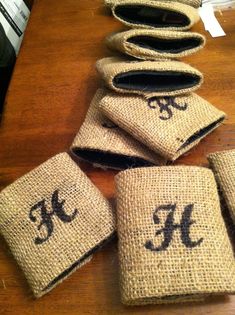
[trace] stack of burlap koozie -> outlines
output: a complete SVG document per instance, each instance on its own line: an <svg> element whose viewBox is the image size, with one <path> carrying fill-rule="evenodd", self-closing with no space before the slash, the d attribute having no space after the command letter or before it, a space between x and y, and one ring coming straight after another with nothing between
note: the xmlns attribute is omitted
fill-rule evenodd
<svg viewBox="0 0 235 315"><path fill-rule="evenodd" d="M87 116L74 141L71 148L74 153L82 159L91 162L95 166L123 169L131 167L154 165L162 165L169 161L173 161L199 143L201 139L220 125L225 118L225 113L221 111L194 93L201 85L203 81L203 76L201 72L189 65L176 59L184 57L201 50L205 44L205 38L200 34L193 32L186 32L199 20L198 9L200 5L200 0L163 1L145 0L108 0L104 3L111 8L113 15L125 25L131 27L131 29L109 35L106 39L106 43L110 49L119 51L123 56L103 58L97 62L96 67L107 89L98 90L92 102Z"/></svg>
<svg viewBox="0 0 235 315"><path fill-rule="evenodd" d="M97 62L97 69L106 86L98 89L93 98L84 121L71 146L72 153L98 167L122 170L115 178L117 193L117 231L119 239L120 283L122 302L129 305L135 305L200 301L211 295L235 293L235 264L231 246L221 213L219 198L214 175L210 169L190 166L164 166L169 161L173 161L199 143L201 139L220 125L226 114L193 92L202 85L203 76L198 70L176 59L198 52L205 45L205 37L193 32L182 32L189 29L199 20L198 10L201 0L105 0L116 18L131 29L108 36L106 42L111 49L117 50L126 56L104 58ZM74 271L90 261L93 254L110 240L116 231L116 217L113 207L66 152L53 157L16 181L0 193L0 230L27 279L35 297L40 297L48 292ZM232 215L235 221L235 176L235 152L212 153L208 158Z"/></svg>
<svg viewBox="0 0 235 315"><path fill-rule="evenodd" d="M132 29L109 35L106 40L108 47L121 53L121 57L110 57L99 60L96 65L98 72L110 91L101 99L99 110L116 125L153 151L167 160L173 161L199 143L201 139L220 125L225 118L225 113L221 111L194 93L203 84L203 77L202 72L176 59L195 53L205 46L205 37L195 32L183 32L190 29L199 19L198 10L201 1L179 1L109 0L105 3L110 7L115 18Z"/></svg>

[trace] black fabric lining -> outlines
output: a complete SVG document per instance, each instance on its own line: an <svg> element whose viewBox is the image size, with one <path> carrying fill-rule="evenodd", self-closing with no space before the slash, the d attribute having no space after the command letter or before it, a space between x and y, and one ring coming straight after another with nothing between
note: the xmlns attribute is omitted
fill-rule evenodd
<svg viewBox="0 0 235 315"><path fill-rule="evenodd" d="M134 36L127 39L127 42L131 43L143 48L153 50L159 52L163 52L175 54L188 50L199 47L202 43L202 40L199 38L192 38L194 37L188 38L169 39L165 39L157 38L152 36L138 35L139 36Z"/></svg>
<svg viewBox="0 0 235 315"><path fill-rule="evenodd" d="M205 127L201 129L188 138L178 150L179 151L186 147L195 141L201 138L207 134L211 129L215 128L217 124L218 124L224 120L224 117L221 118L217 120Z"/></svg>
<svg viewBox="0 0 235 315"><path fill-rule="evenodd" d="M191 23L188 17L182 13L176 12L169 9L165 9L152 7L145 5L129 5L121 4L115 7L115 12L116 16L120 18L124 21L134 24L142 24L154 27L180 27L187 26Z"/></svg>
<svg viewBox="0 0 235 315"><path fill-rule="evenodd" d="M119 154L105 152L96 150L87 149L83 149L75 148L77 149L73 149L73 151L76 155L85 160L90 162L91 163L95 163L108 167L113 167L119 169L123 169L147 166L153 166L154 164L141 158L128 156Z"/></svg>
<svg viewBox="0 0 235 315"><path fill-rule="evenodd" d="M113 239L116 234L116 232L113 232L108 238L102 241L97 245L94 247L83 256L77 261L53 280L42 290L43 292L46 291L56 284L59 281L70 274L74 268L75 268L90 256L100 249L107 243Z"/></svg>
<svg viewBox="0 0 235 315"><path fill-rule="evenodd" d="M136 303L138 301L145 301L150 300L150 301L154 299L162 301L166 300L167 301L175 301L185 299L186 303L188 298L190 303L191 302L193 302L189 299L194 298L202 298L202 294L204 298L208 296L208 294L200 293L196 294L198 293L195 294L191 293L193 294L172 295L168 295L160 297L154 297L156 296L150 297L135 299ZM196 302L201 300L195 300Z"/></svg>
<svg viewBox="0 0 235 315"><path fill-rule="evenodd" d="M200 83L200 77L195 74L173 71L146 71L140 70L138 71L131 71L119 74L115 76L113 80L113 84L115 87L130 90L139 90L149 92L159 92L157 91L166 92L179 90L192 87Z"/></svg>

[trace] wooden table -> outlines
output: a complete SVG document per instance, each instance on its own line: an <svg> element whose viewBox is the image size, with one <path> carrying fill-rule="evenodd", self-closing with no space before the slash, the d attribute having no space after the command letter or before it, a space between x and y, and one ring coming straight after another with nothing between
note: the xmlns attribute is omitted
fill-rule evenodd
<svg viewBox="0 0 235 315"><path fill-rule="evenodd" d="M100 83L94 64L97 59L111 54L103 43L105 35L120 28L120 24L111 17L103 6L101 0L78 1L74 0L59 1L51 0L36 0L9 91L0 130L0 188L3 188L25 173L55 154L68 149L84 118L91 99ZM126 307L119 303L117 245L115 240L94 256L91 262L76 272L51 292L39 300L34 300L23 275L11 255L3 239L0 239L0 314L44 315L77 314L150 314L167 315L198 314L235 315L235 297L215 297L204 303L166 306ZM202 71L205 75L205 83L198 93L227 113L228 117L226 123L206 138L186 156L179 159L178 164L207 165L206 154L218 150L235 148L235 36L235 11L229 11L217 16L228 36L213 39L204 30L201 22L193 29L207 35L207 47L201 52L184 60ZM83 163L82 168L108 199L114 196L113 178L116 172L96 169L88 164Z"/></svg>

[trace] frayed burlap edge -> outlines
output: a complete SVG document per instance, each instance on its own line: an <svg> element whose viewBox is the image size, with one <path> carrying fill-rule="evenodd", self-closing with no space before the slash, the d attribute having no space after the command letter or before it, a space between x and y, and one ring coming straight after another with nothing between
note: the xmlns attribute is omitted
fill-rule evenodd
<svg viewBox="0 0 235 315"><path fill-rule="evenodd" d="M195 8L199 8L201 4L202 1L200 0L178 0L176 1L190 6L191 6ZM116 3L120 3L122 1L126 1L124 0L104 0L104 4L107 6L111 6L115 4ZM167 1L171 2L173 0L164 0Z"/></svg>

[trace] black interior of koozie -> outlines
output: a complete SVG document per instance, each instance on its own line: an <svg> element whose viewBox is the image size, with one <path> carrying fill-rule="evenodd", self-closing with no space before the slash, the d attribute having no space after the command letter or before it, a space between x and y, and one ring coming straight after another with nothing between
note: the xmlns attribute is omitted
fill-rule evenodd
<svg viewBox="0 0 235 315"><path fill-rule="evenodd" d="M114 77L113 81L113 85L118 88L130 90L140 90L146 92L167 92L172 91L179 90L192 87L196 85L200 82L201 78L195 74L173 71L155 71L140 70L136 71L131 71L119 74Z"/></svg>
<svg viewBox="0 0 235 315"><path fill-rule="evenodd" d="M136 157L134 157L112 153L102 151L87 149L83 149L77 148L72 151L78 156L84 160L94 164L103 165L104 167L108 167L117 169L121 170L123 169L147 166L153 166L154 164L143 159Z"/></svg>
<svg viewBox="0 0 235 315"><path fill-rule="evenodd" d="M198 140L203 137L212 130L220 123L224 120L224 117L222 117L219 119L199 130L187 139L182 145L179 149L178 151L182 150L183 149L197 140Z"/></svg>
<svg viewBox="0 0 235 315"><path fill-rule="evenodd" d="M165 27L182 27L186 26L190 24L189 18L184 14L167 9L157 8L145 5L129 5L121 4L115 7L115 12L116 16L120 18L124 21L134 24L143 24L147 26L158 27L164 28Z"/></svg>
<svg viewBox="0 0 235 315"><path fill-rule="evenodd" d="M208 294L201 293L203 294L197 293L199 294L195 293L197 294L184 294L172 295L168 295L160 297L152 296L144 298L140 298L133 300L137 303L138 301L139 303L144 301L147 302L148 300L151 301L155 300L158 301L164 301L164 300L169 302L171 301L178 302L182 301L183 298L186 303L188 299L190 303L191 301L191 299L200 299L205 298L210 295Z"/></svg>
<svg viewBox="0 0 235 315"><path fill-rule="evenodd" d="M115 232L109 236L107 239L105 239L99 243L99 244L94 247L78 260L67 269L59 275L46 286L43 290L44 291L46 291L53 287L56 283L60 281L64 278L68 276L73 270L81 264L92 255L104 246L112 239L113 239L116 234Z"/></svg>
<svg viewBox="0 0 235 315"><path fill-rule="evenodd" d="M134 44L142 48L148 49L163 53L163 52L175 54L188 50L199 47L202 43L202 40L199 38L191 37L187 38L169 39L157 38L152 36L138 35L139 36L134 36L127 39L127 42Z"/></svg>

